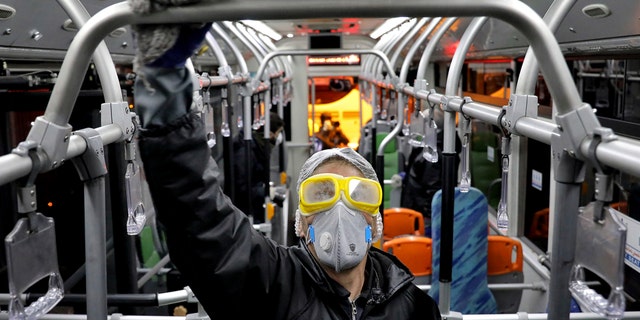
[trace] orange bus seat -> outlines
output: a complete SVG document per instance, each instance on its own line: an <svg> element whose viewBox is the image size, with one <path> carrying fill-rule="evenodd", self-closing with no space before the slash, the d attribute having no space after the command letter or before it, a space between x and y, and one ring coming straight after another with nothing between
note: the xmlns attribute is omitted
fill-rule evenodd
<svg viewBox="0 0 640 320"><path fill-rule="evenodd" d="M545 208L538 211L534 214L528 236L526 237L533 239L548 239L549 219L549 208Z"/></svg>
<svg viewBox="0 0 640 320"><path fill-rule="evenodd" d="M627 202L622 201L620 202L611 203L610 206L610 207L622 213L627 214L628 214L628 206Z"/></svg>
<svg viewBox="0 0 640 320"><path fill-rule="evenodd" d="M432 239L424 236L413 236L402 236L383 242L383 250L397 257L402 263L406 265L415 277L414 283L419 284L428 284L431 282L432 266Z"/></svg>
<svg viewBox="0 0 640 320"><path fill-rule="evenodd" d="M488 283L524 283L523 264L523 252L521 243L517 240L509 237L497 235L488 235L488 248L487 267ZM498 313L514 313L518 312L519 307L522 295L522 290L497 290L492 292L497 302Z"/></svg>
<svg viewBox="0 0 640 320"><path fill-rule="evenodd" d="M413 235L424 236L424 220L423 216L420 212L407 208L386 208L383 213L384 228L383 229L383 240L390 240L398 236L405 235Z"/></svg>

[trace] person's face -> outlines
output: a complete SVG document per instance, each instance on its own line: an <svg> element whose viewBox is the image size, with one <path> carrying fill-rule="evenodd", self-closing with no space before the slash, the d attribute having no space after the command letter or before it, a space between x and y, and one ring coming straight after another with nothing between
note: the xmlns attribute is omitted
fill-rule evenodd
<svg viewBox="0 0 640 320"><path fill-rule="evenodd" d="M340 175L344 177L349 177L353 176L360 177L365 177L358 169L351 165L346 164L342 162L329 162L321 165L314 171L314 175L324 173L331 173ZM303 225L302 232L306 240L308 240L307 229L308 225L312 223L315 215L303 217ZM364 212L360 212L364 217L369 225L373 225L373 218L371 215Z"/></svg>
<svg viewBox="0 0 640 320"><path fill-rule="evenodd" d="M271 146L275 146L278 138L281 133L282 133L283 129L283 127L280 127L280 128L275 131L277 132L270 132L269 143L270 141Z"/></svg>

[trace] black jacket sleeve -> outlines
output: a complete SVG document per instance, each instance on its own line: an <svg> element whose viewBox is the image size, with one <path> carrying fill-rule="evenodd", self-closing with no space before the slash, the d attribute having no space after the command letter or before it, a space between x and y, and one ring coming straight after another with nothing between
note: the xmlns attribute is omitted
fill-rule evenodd
<svg viewBox="0 0 640 320"><path fill-rule="evenodd" d="M265 301L277 274L273 269L288 265L280 263L286 259L286 251L254 230L247 217L230 202L219 187L219 172L207 145L204 127L200 118L194 114L187 114L166 126L142 131L139 136L140 152L158 218L167 230L167 239L171 260L179 270L209 315L218 319L234 318L242 308L246 308L247 301Z"/></svg>

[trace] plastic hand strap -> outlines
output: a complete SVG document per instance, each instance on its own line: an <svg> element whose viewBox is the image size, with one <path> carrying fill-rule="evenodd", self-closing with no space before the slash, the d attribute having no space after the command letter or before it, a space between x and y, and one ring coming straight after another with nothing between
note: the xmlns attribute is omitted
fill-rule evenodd
<svg viewBox="0 0 640 320"><path fill-rule="evenodd" d="M140 233L144 227L146 222L146 217L142 193L142 184L139 166L134 162L129 162L127 165L127 169L125 175L127 198L128 213L127 224L127 233L130 235L136 235Z"/></svg>
<svg viewBox="0 0 640 320"><path fill-rule="evenodd" d="M580 209L577 226L576 256L569 289L579 303L587 308L592 312L614 319L622 317L625 309L625 299L623 294L624 272L624 258L626 242L626 228L617 216L618 212L610 207L604 207L604 219L597 222L592 221L597 207L594 202ZM607 300L584 284L584 269L588 269L607 282L611 288L611 292Z"/></svg>
<svg viewBox="0 0 640 320"><path fill-rule="evenodd" d="M507 202L508 182L509 160L509 156L503 156L502 159L501 196L498 206L497 213L497 227L503 234L507 233L509 225L509 220L507 210Z"/></svg>
<svg viewBox="0 0 640 320"><path fill-rule="evenodd" d="M52 309L64 297L63 280L59 273L53 273L49 275L48 290L46 294L42 296L25 308L20 300L17 296L11 295L11 299L9 307L9 319L16 320L34 320L42 316Z"/></svg>
<svg viewBox="0 0 640 320"><path fill-rule="evenodd" d="M11 300L9 306L9 319L30 320L42 316L52 309L64 296L63 283L58 267L56 246L55 227L53 219L46 217L39 213L32 212L29 217L18 220L14 228L5 239L9 280L9 287ZM25 308L20 298L24 291L46 277L49 277L49 286L46 294Z"/></svg>
<svg viewBox="0 0 640 320"><path fill-rule="evenodd" d="M204 90L203 95L205 96L204 101L204 106L202 115L204 119L207 141L209 148L213 148L217 142L215 133L214 128L214 115L213 108L210 102L210 94L209 90Z"/></svg>
<svg viewBox="0 0 640 320"><path fill-rule="evenodd" d="M253 119L252 128L254 130L258 130L260 127L261 126L260 121L260 103L258 99L256 98L254 98L254 103L253 107L254 115ZM256 97L258 96L253 96Z"/></svg>
<svg viewBox="0 0 640 320"><path fill-rule="evenodd" d="M223 137L230 137L231 133L230 128L228 122L228 103L226 95L226 89L222 89L222 101L221 99L222 114L221 133Z"/></svg>
<svg viewBox="0 0 640 320"><path fill-rule="evenodd" d="M404 136L409 136L411 132L410 127L410 115L408 106L405 106L404 111L404 120L403 125L402 132Z"/></svg>
<svg viewBox="0 0 640 320"><path fill-rule="evenodd" d="M468 160L469 154L469 143L471 131L471 120L462 113L463 117L461 123L461 131L463 135L463 139L461 154L461 178L459 187L461 192L468 192L471 185L471 177L469 169L469 164Z"/></svg>
<svg viewBox="0 0 640 320"><path fill-rule="evenodd" d="M429 119L421 112L418 113L418 117L422 120L423 130L422 132L412 132L410 133L410 137L408 141L408 144L414 147L424 147L424 132L425 132L428 125L427 120Z"/></svg>
<svg viewBox="0 0 640 320"><path fill-rule="evenodd" d="M471 186L471 177L469 169L469 165L467 159L468 157L469 135L463 135L463 142L461 152L461 165L462 171L461 178L459 186L461 192L465 193L468 192Z"/></svg>
<svg viewBox="0 0 640 320"><path fill-rule="evenodd" d="M428 125L425 132L426 139L423 153L423 157L428 161L435 164L438 160L437 141L437 125L433 117L433 110L432 108L428 121Z"/></svg>

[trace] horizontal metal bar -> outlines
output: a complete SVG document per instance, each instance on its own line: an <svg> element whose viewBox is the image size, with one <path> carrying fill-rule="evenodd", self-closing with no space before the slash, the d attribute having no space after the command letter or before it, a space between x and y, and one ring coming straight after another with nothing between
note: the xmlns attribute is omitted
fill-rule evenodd
<svg viewBox="0 0 640 320"><path fill-rule="evenodd" d="M541 282L536 283L491 283L487 285L490 290L525 290L546 291L547 287ZM420 290L427 292L431 289L431 285L417 285Z"/></svg>
<svg viewBox="0 0 640 320"><path fill-rule="evenodd" d="M177 290L179 291L175 291L163 293L158 293L158 306L162 306L187 301L189 296L189 292L186 291L188 290Z"/></svg>
<svg viewBox="0 0 640 320"><path fill-rule="evenodd" d="M188 318L179 316L150 316L128 315L113 314L107 317L108 320L184 320ZM87 320L88 318L86 314L75 315L69 314L45 314L37 319L46 320ZM8 313L0 313L0 320L10 319ZM196 319L195 317L190 319Z"/></svg>
<svg viewBox="0 0 640 320"><path fill-rule="evenodd" d="M548 319L548 313L528 313L522 312L515 314L497 314L475 315L463 315L463 320L520 320L524 319L531 320L543 320ZM605 320L609 318L598 314L592 313L569 313L569 319L582 320L597 320L601 319ZM621 319L640 319L640 312L635 311L633 312L625 312Z"/></svg>
<svg viewBox="0 0 640 320"><path fill-rule="evenodd" d="M515 127L516 131L522 135L544 143L550 146L551 142L551 137L557 133L552 132L557 126L557 125L545 119L541 118L533 118L523 117L517 121Z"/></svg>
<svg viewBox="0 0 640 320"><path fill-rule="evenodd" d="M22 157L18 155L14 154L8 154L0 157L0 186L23 177L29 173L32 167L32 162L30 158L26 157Z"/></svg>
<svg viewBox="0 0 640 320"><path fill-rule="evenodd" d="M160 306L183 302L187 302L190 294L185 288L184 290L180 290L162 293L152 294L119 294L111 295L114 300L123 301L129 299L133 302L140 300L141 305L149 305L149 299L152 295L156 301L153 305ZM4 305L8 305L11 300L11 295L7 293L0 294L0 304ZM76 300L83 299L83 295L73 294L68 295ZM30 294L22 294L22 300L28 300Z"/></svg>
<svg viewBox="0 0 640 320"><path fill-rule="evenodd" d="M596 149L596 154L597 160L603 164L636 176L640 176L640 167L637 160L640 159L640 141L619 136L617 140L606 142L601 142ZM533 118L523 117L516 122L515 127L516 131L522 135L550 145L552 136L557 134L553 131L557 128L557 125L544 118ZM475 102L468 102L464 104L464 113L471 117L494 125L498 125L498 117L501 110L491 105ZM402 88L403 93L413 96L420 99L426 99L431 103L440 103L444 95L423 90L416 92L410 85ZM448 107L455 111L459 112L463 100L459 97L448 97ZM588 150L591 138L585 137L580 146L580 150L583 154L588 155Z"/></svg>
<svg viewBox="0 0 640 320"><path fill-rule="evenodd" d="M25 176L31 171L32 164L31 159L27 157L23 157L13 154L8 154L0 157L0 186ZM100 135L105 146L118 140L123 134L120 128L117 125L111 124L96 129ZM75 135L70 136L66 159L71 159L83 153L86 149L86 143L84 139Z"/></svg>
<svg viewBox="0 0 640 320"><path fill-rule="evenodd" d="M599 143L595 151L596 159L602 164L636 176L640 176L640 165L637 163L640 158L640 141L619 136L616 140L606 142L604 141ZM586 137L580 145L581 151L583 154L588 155L589 146L593 138Z"/></svg>
<svg viewBox="0 0 640 320"><path fill-rule="evenodd" d="M198 76L201 88L216 87L221 87L225 86L229 84L229 78L221 76L213 76L207 75L209 76ZM238 84L248 82L249 78L241 76L235 75L231 80L231 84Z"/></svg>

